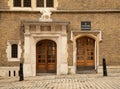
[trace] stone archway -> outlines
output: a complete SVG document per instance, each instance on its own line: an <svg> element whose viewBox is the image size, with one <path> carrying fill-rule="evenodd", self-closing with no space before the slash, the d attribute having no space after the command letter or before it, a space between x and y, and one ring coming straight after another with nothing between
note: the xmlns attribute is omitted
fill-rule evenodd
<svg viewBox="0 0 120 89"><path fill-rule="evenodd" d="M56 57L57 61L56 62L58 63L51 65L51 62L50 64L46 63L46 67L45 65L40 65L40 68L44 67L42 71L41 69L40 72L56 72L57 75L62 74L66 74L68 73L68 69L67 54L66 56L67 52L67 27L69 23L70 22L62 22L56 21L58 22L53 21L49 22L33 21L24 21L25 32L24 35L24 65L23 63L24 69L24 76L36 76L36 73L40 71L38 69L36 72L36 58L39 62L43 61L44 63L44 60L42 60L38 58L37 59L36 52L36 44L42 41L43 40L48 39L48 41L45 41L45 43L49 41L50 43L52 42L53 44L56 43L56 50L57 48L56 55L57 55ZM45 44L46 46L47 49L47 44ZM45 57L48 54L46 53ZM45 62L47 59L46 57ZM49 61L50 60L46 61L49 62ZM46 52L47 52L48 51L44 51ZM54 61L53 59L52 61ZM48 66L50 67L47 67Z"/></svg>
<svg viewBox="0 0 120 89"><path fill-rule="evenodd" d="M77 45L75 44L77 44L76 40L83 37L87 37L93 39L94 39L94 71L95 69L97 73L99 65L99 42L102 40L101 35L101 31L96 31L98 30L94 31L80 31L74 30L76 31L71 31L71 40L73 43L73 66L68 67L72 70L69 72L74 74L77 73L77 55L76 57L77 51Z"/></svg>

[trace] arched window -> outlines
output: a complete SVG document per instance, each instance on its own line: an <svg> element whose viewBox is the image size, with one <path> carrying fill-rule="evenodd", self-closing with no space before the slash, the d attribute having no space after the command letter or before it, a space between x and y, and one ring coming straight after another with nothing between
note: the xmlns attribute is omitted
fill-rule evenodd
<svg viewBox="0 0 120 89"><path fill-rule="evenodd" d="M17 44L12 44L11 47L11 57L13 58L17 58L18 56L18 48Z"/></svg>

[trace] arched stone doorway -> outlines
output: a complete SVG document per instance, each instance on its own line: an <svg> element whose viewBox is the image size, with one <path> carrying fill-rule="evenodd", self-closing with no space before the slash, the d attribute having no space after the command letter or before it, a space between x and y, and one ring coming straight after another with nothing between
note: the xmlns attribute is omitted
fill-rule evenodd
<svg viewBox="0 0 120 89"><path fill-rule="evenodd" d="M76 67L77 69L76 70L78 73L82 71L88 71L95 70L95 40L89 37L85 36L81 37L76 39L76 49L77 47L76 52Z"/></svg>
<svg viewBox="0 0 120 89"><path fill-rule="evenodd" d="M46 72L48 73L55 72L57 75L62 74L67 74L68 72L68 65L67 56L68 58L67 51L67 31L69 22L53 21L48 22L38 21L34 20L36 21L24 21L23 23L25 27L24 42L24 65L23 63L24 69L23 67L24 75L25 77L30 76L36 76L38 72L39 74L40 72L44 73ZM41 52L41 50L45 50L42 52L46 54L43 55L38 53L40 51L36 51L40 49ZM56 50L55 51L51 50L47 50L50 48L52 49L52 47L55 47ZM49 43L54 44L54 46L50 47L48 45ZM53 53L55 52L56 56L53 57ZM49 55L48 53L51 53L49 57ZM42 44L42 46L39 45ZM41 63L42 61L43 63L43 64ZM44 48L46 49L41 49ZM47 59L49 58L50 60ZM45 40L46 39L48 40Z"/></svg>
<svg viewBox="0 0 120 89"><path fill-rule="evenodd" d="M55 42L51 40L43 40L39 41L36 45L36 72L39 73L55 73L56 71L57 56L57 46Z"/></svg>

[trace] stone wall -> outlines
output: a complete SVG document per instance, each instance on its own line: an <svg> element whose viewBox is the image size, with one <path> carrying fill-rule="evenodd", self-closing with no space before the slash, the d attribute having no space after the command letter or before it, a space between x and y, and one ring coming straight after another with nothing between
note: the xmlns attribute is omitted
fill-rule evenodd
<svg viewBox="0 0 120 89"><path fill-rule="evenodd" d="M16 67L0 67L0 76L13 77L18 77L19 75L19 67L18 66Z"/></svg>
<svg viewBox="0 0 120 89"><path fill-rule="evenodd" d="M72 66L73 56L72 49L73 51L73 44L70 40L70 34L71 30L80 30L80 22L83 21L91 21L92 29L93 30L101 30L102 32L102 39L103 39L100 44L100 57L99 55L100 59L100 64L102 64L102 59L104 56L107 60L107 65L119 65L120 63L120 55L119 57L120 51L120 46L119 48L120 42L120 27L119 23L120 23L119 17L120 19L120 14L118 13L81 13L63 13L55 12L52 14L52 18L57 20L70 21L70 24L68 28L68 57L69 65ZM18 66L19 64L19 62L9 62L7 61L6 52L7 44L7 40L19 40L22 42L22 46L24 44L23 39L24 39L23 35L23 31L21 28L21 21L26 20L35 20L39 19L40 15L39 12L3 12L1 13L0 26L0 34L1 38L0 43L0 66ZM24 53L24 50L23 51Z"/></svg>

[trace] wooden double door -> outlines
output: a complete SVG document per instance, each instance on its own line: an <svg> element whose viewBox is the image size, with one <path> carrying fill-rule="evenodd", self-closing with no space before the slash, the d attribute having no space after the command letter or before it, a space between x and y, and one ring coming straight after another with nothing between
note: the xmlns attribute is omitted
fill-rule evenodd
<svg viewBox="0 0 120 89"><path fill-rule="evenodd" d="M76 40L77 52L76 57L77 55L77 71L80 71L93 70L95 69L95 40L91 38L87 37L81 37L83 38L79 38Z"/></svg>
<svg viewBox="0 0 120 89"><path fill-rule="evenodd" d="M41 40L43 41L39 41L36 45L36 72L39 73L55 73L56 71L56 65L57 57L56 53L57 51L57 47L55 42L50 40Z"/></svg>

